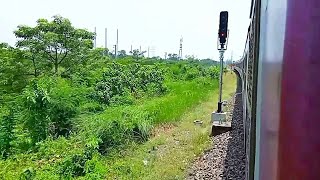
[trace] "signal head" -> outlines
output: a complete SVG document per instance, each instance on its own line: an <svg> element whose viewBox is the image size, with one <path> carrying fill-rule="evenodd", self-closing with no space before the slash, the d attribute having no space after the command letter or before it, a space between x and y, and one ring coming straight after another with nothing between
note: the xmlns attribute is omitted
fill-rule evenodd
<svg viewBox="0 0 320 180"><path fill-rule="evenodd" d="M220 14L219 29L219 33L218 33L219 35L220 43L225 43L226 41L226 39L228 35L228 11L221 11Z"/></svg>

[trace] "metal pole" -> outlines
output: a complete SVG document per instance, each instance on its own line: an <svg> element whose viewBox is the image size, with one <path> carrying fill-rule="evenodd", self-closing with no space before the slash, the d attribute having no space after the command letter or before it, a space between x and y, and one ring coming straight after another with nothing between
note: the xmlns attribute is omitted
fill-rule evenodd
<svg viewBox="0 0 320 180"><path fill-rule="evenodd" d="M105 50L107 50L107 44L108 46L107 42L108 36L107 37L108 31L107 33L107 28L105 28Z"/></svg>
<svg viewBox="0 0 320 180"><path fill-rule="evenodd" d="M220 83L219 92L219 96L218 109L218 113L221 113L222 111L222 93L223 77L223 64L224 54L225 50L221 50L219 51L220 55L220 80L219 85Z"/></svg>
<svg viewBox="0 0 320 180"><path fill-rule="evenodd" d="M116 49L116 59L117 57L118 50L119 48L119 43L118 45L119 41L119 33L117 28L117 36Z"/></svg>
<svg viewBox="0 0 320 180"><path fill-rule="evenodd" d="M182 59L182 50L183 46L182 48L183 44L183 37L181 37L180 42L179 56L180 60Z"/></svg>
<svg viewBox="0 0 320 180"><path fill-rule="evenodd" d="M97 44L97 40L96 42L97 38L97 30L95 26L94 29L95 34L94 43L94 48L96 48Z"/></svg>
<svg viewBox="0 0 320 180"><path fill-rule="evenodd" d="M117 45L116 43L117 47L117 52L118 50L119 46L118 48L119 44L119 32L117 28Z"/></svg>

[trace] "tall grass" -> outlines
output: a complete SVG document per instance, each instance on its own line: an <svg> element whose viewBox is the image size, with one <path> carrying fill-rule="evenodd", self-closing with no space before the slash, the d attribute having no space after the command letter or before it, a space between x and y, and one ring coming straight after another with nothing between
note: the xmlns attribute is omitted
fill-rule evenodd
<svg viewBox="0 0 320 180"><path fill-rule="evenodd" d="M122 106L114 107L110 107L100 114L92 116L87 116L79 118L77 124L78 124L79 136L88 141L95 139L103 144L102 147L104 152L115 147L126 145L126 141L134 140L145 141L149 137L151 129L154 125L164 123L176 121L180 117L190 108L196 105L204 99L208 97L209 92L217 88L218 85L217 80L213 80L208 78L200 78L192 81L185 81L171 82L166 84L170 90L168 94L164 96L146 100L135 105Z"/></svg>
<svg viewBox="0 0 320 180"><path fill-rule="evenodd" d="M59 173L64 172L68 172L68 169L60 169L70 167L71 169L83 165L83 171L86 171L86 175L81 177L85 179L94 177L99 180L107 175L103 173L107 167L103 166L103 155L108 156L117 149L122 149L133 140L142 142L148 139L151 130L155 125L168 122L176 121L188 110L207 98L210 93L217 88L217 80L213 80L208 78L201 78L190 81L184 81L170 82L166 84L169 87L170 91L167 95L150 99L146 99L135 105L131 105L114 107L109 107L99 114L85 114L77 118L77 133L70 136L69 139L61 138L56 140L50 139L38 144L38 152L29 154L17 155L12 159L5 161L0 161L0 179L15 179L27 174L35 175L37 178L58 179L61 177ZM95 147L99 151L88 160L85 149L87 145ZM63 174L64 177L71 177L70 174ZM91 162L90 168L88 167Z"/></svg>

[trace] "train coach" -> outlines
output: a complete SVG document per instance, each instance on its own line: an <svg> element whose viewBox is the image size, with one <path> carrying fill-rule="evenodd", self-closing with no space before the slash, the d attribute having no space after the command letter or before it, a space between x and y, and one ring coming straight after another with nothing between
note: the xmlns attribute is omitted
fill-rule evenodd
<svg viewBox="0 0 320 180"><path fill-rule="evenodd" d="M320 80L319 76L320 64L320 0L252 0L250 16L251 22L249 27L243 56L241 60L234 64L235 69L242 81L242 88L246 159L246 179L265 180L315 180L320 179Z"/></svg>

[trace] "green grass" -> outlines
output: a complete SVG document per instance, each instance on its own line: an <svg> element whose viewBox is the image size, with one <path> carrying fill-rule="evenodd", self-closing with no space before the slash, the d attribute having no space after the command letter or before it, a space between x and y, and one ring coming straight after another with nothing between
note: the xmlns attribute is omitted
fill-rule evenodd
<svg viewBox="0 0 320 180"><path fill-rule="evenodd" d="M61 138L55 140L49 139L39 144L36 152L20 154L15 155L6 161L0 160L0 179L18 179L22 172L34 174L37 179L59 179L58 171L62 162L76 154L81 154L86 144L97 145L100 135L109 131L118 130L110 127L110 123L113 119L123 125L119 127L130 129L136 123L140 124L140 129L145 130L146 135L153 126L161 126L161 124L167 124L174 123L181 127L180 121L185 122L185 116L181 118L184 113L188 111L193 111L195 107L205 100L210 99L212 94L217 91L218 85L217 80L210 80L208 77L191 81L166 82L170 91L167 95L150 99L145 99L135 105L115 107L110 107L99 114L83 114L77 118L76 133L72 135L69 139ZM152 167L158 168L163 162L158 160L155 152L147 153L147 151L153 147L171 146L176 143L172 139L167 142L167 139L172 132L165 132L157 134L155 138L152 138L144 144L135 144L131 139L127 139L126 135L122 133L122 128L116 135L115 142L119 141L120 146L116 148L104 155L94 154L94 158L88 162L94 164L94 172L85 174L86 176L78 178L91 179L94 177L97 179L113 177L118 177L121 179L140 179L151 175L142 170L146 169L142 162L146 157L151 163L154 158L154 162L152 166L147 166L147 169L154 171L152 174L163 172L163 169L148 169ZM196 142L206 142L205 134L191 135L191 144L199 144ZM175 158L178 158L179 153L172 152L163 147L163 158L166 158L172 153L178 154ZM185 134L185 140L180 140L186 144L190 144L188 134ZM195 149L202 150L201 146L195 146ZM171 171L172 174L179 174L178 171ZM200 132L204 132L203 128ZM126 158L123 158L124 154Z"/></svg>
<svg viewBox="0 0 320 180"><path fill-rule="evenodd" d="M197 155L198 156L211 145L209 138L209 134L211 126L210 121L211 112L216 109L216 104L218 97L218 93L217 89L210 92L208 98L195 108L190 109L175 123L169 129L160 131L146 143L142 145L134 145L119 156L126 155L123 157L116 156L104 158L108 172L108 175L106 179L142 179L149 180L158 179L156 180L184 179L187 168ZM223 98L226 99L231 97L235 91L236 87L236 79L234 74L225 76L225 82L223 92L224 93ZM193 121L199 119L205 122L202 126L194 126ZM145 166L144 162L148 162Z"/></svg>

